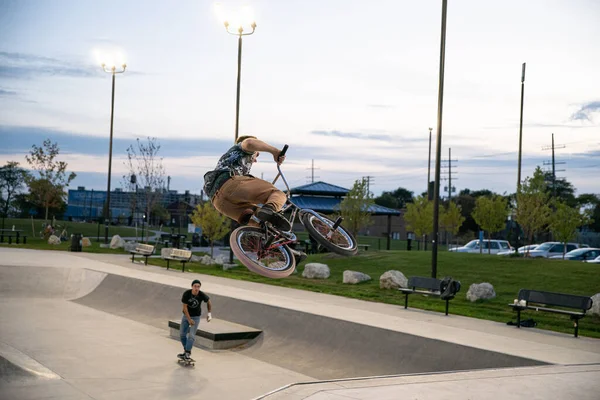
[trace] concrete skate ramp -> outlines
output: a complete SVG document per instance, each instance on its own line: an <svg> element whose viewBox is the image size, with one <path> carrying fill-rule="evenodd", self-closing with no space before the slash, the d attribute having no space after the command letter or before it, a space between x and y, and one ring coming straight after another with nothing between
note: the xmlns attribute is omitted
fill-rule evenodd
<svg viewBox="0 0 600 400"><path fill-rule="evenodd" d="M86 295L95 289L102 281L106 277L105 273L78 268L33 267L13 266L0 266L0 298L17 298L21 297L32 298L45 298L74 299Z"/></svg>
<svg viewBox="0 0 600 400"><path fill-rule="evenodd" d="M319 379L329 379L379 375L543 365L542 362L421 337L292 310L210 294L214 307L214 313L218 318L259 329L265 332L249 346L236 350L245 355ZM180 317L182 288L109 274L93 292L74 302L165 329L169 319Z"/></svg>

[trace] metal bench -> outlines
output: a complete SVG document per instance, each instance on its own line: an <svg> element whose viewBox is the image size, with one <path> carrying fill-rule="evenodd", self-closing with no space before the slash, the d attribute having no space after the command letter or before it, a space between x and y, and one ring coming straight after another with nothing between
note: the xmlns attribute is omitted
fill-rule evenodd
<svg viewBox="0 0 600 400"><path fill-rule="evenodd" d="M149 256L153 254L155 249L155 246L146 244L137 244L135 249L130 251L132 255L132 262L133 264L135 255L140 255L144 257L145 257L145 265L147 265L147 261Z"/></svg>
<svg viewBox="0 0 600 400"><path fill-rule="evenodd" d="M399 288L398 290L405 294L405 309L407 309L408 303L408 296L413 293L422 294L433 296L441 297L443 293L440 291L442 280L434 278L422 277L410 277L408 280L408 288ZM456 293L449 294L442 299L446 301L445 310L445 315L448 315L449 305L449 301L454 297Z"/></svg>
<svg viewBox="0 0 600 400"><path fill-rule="evenodd" d="M574 321L574 337L578 337L579 319L583 318L588 310L592 307L593 302L591 297L550 292L540 291L525 289L521 289L518 294L518 298L515 304L508 305L517 311L517 328L520 328L521 316L521 312L527 310L531 310L548 312L569 315L570 319ZM571 311L563 309L550 308L547 306L553 306L578 310L579 311Z"/></svg>
<svg viewBox="0 0 600 400"><path fill-rule="evenodd" d="M192 256L192 252L190 250L186 250L182 249L172 248L167 254L162 256L163 259L167 260L167 270L169 269L171 260L176 261L180 261L182 264L182 272L184 272L185 264L186 262L190 262Z"/></svg>
<svg viewBox="0 0 600 400"><path fill-rule="evenodd" d="M6 237L8 241L8 244L12 244L12 240L14 236L16 244L20 244L20 239L22 239L22 244L26 244L27 236L28 235L23 235L19 233L22 231L0 230L0 243L4 243L4 237Z"/></svg>

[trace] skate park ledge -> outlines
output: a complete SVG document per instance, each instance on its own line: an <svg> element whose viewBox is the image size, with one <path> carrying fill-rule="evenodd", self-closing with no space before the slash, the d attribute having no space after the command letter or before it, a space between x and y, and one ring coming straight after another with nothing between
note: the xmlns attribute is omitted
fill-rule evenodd
<svg viewBox="0 0 600 400"><path fill-rule="evenodd" d="M216 350L222 350L242 346L255 339L263 332L261 330L230 322L218 319L213 319L209 323L202 321L196 333L196 339L194 346L202 348L206 348ZM180 320L171 320L167 322L170 329L170 336L175 339L179 340L180 336Z"/></svg>

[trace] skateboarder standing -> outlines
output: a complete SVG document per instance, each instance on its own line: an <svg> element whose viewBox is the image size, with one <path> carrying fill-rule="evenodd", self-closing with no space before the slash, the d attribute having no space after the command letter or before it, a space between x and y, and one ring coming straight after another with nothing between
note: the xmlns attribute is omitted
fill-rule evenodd
<svg viewBox="0 0 600 400"><path fill-rule="evenodd" d="M178 358L185 360L191 360L191 350L195 340L195 335L199 325L201 316L201 304L203 301L207 303L207 322L210 322L212 318L211 312L212 306L210 299L204 292L200 291L201 282L197 279L192 282L192 288L185 291L182 296L183 312L180 328L180 338L185 352L178 354Z"/></svg>

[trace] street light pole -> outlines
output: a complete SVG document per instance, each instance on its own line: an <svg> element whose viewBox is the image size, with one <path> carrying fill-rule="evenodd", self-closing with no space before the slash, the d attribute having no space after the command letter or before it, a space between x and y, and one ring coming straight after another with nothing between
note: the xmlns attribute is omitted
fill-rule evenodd
<svg viewBox="0 0 600 400"><path fill-rule="evenodd" d="M428 165L427 186L427 199L429 200L431 199L430 186L430 173L431 155L431 151L432 133L432 129L434 129L430 127L429 130L429 146L428 161Z"/></svg>
<svg viewBox="0 0 600 400"><path fill-rule="evenodd" d="M438 107L437 129L436 148L436 163L435 172L434 195L433 223L432 264L432 269L431 273L433 278L437 278L437 256L438 250L439 208L440 175L441 165L441 150L442 128L443 95L444 83L445 53L446 31L447 0L442 0L442 7L441 34L439 74Z"/></svg>
<svg viewBox="0 0 600 400"><path fill-rule="evenodd" d="M237 77L236 100L236 108L235 131L235 135L234 142L237 141L239 134L239 120L240 98L241 76L241 68L242 46L242 40L243 36L252 35L255 31L257 25L253 21L251 25L252 31L245 33L242 26L238 26L237 32L231 31L229 30L230 25L228 21L225 21L224 24L227 31L230 34L238 36L238 48L237 71Z"/></svg>
<svg viewBox="0 0 600 400"><path fill-rule="evenodd" d="M228 33L234 35L238 36L238 49L237 72L236 104L235 130L234 139L234 143L237 142L239 135L239 120L240 98L241 76L241 68L242 46L242 40L243 36L247 36L252 35L255 31L257 24L253 21L251 24L252 31L245 33L244 32L243 26L240 25L237 29L237 31L230 31L230 25L228 21L224 21L224 25ZM230 247L229 262L233 264L233 252ZM235 221L232 220L231 225L231 233L235 227Z"/></svg>
<svg viewBox="0 0 600 400"><path fill-rule="evenodd" d="M111 108L110 130L109 151L108 178L106 203L104 212L105 224L105 244L108 244L108 234L110 219L110 202L111 180L112 156L113 131L114 111L115 86L116 74L124 73L126 69L126 64L122 64L121 70L117 71L116 66L114 66L107 68L106 64L101 64L104 71L112 74L112 85Z"/></svg>
<svg viewBox="0 0 600 400"><path fill-rule="evenodd" d="M520 190L521 182L521 169L522 147L522 135L523 117L524 95L524 87L525 77L526 63L522 64L521 88L520 116L519 137L519 141L518 164L518 173L517 190L517 194Z"/></svg>

